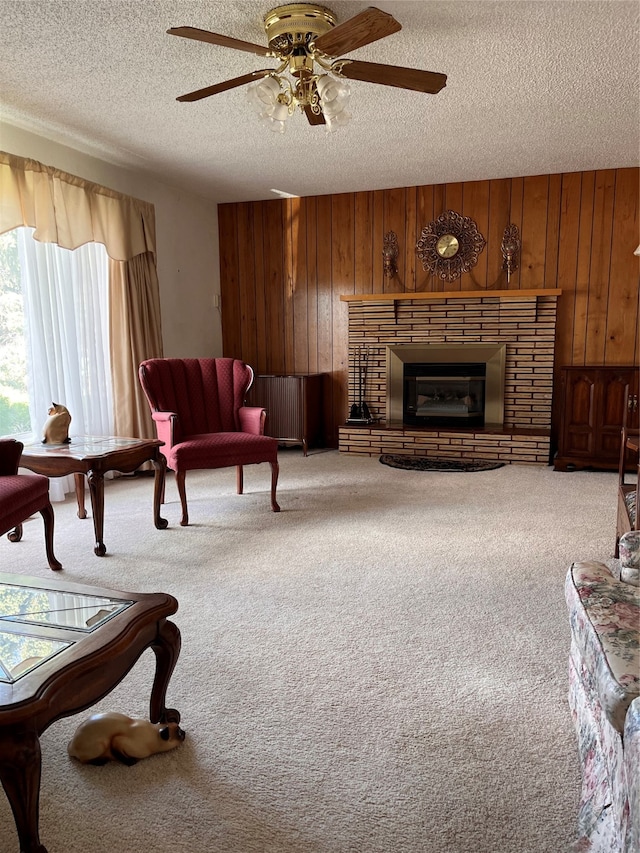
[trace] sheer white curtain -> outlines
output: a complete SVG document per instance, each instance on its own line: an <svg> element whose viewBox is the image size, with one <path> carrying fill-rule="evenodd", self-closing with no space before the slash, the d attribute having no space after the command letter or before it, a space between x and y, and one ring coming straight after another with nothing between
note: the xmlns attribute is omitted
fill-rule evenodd
<svg viewBox="0 0 640 853"><path fill-rule="evenodd" d="M53 243L42 243L32 239L33 228L18 228L18 246L24 303L29 399L32 431L39 439L52 402L65 404L72 415L70 435L108 435L114 432L110 360L109 353L108 258L104 245L91 242L72 251L64 249ZM52 500L63 500L66 493L74 490L73 477L50 479L50 495Z"/></svg>

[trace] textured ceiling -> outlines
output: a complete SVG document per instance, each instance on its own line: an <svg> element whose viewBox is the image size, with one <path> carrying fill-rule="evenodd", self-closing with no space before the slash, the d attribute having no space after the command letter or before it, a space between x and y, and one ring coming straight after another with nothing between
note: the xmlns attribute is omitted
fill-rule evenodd
<svg viewBox="0 0 640 853"><path fill-rule="evenodd" d="M395 15L403 30L351 53L353 58L447 73L447 87L435 96L352 80L351 124L330 136L296 113L282 137L261 125L246 100L246 88L237 88L194 103L178 103L175 96L273 64L249 53L166 35L168 27L190 25L259 44L267 43L261 22L271 3L185 0L0 0L0 102L3 120L109 161L155 174L168 183L223 202L273 198L273 187L297 196L638 165L640 157L639 3L635 0L609 2L508 0L380 2L376 6ZM367 7L367 2L326 1L341 22Z"/></svg>

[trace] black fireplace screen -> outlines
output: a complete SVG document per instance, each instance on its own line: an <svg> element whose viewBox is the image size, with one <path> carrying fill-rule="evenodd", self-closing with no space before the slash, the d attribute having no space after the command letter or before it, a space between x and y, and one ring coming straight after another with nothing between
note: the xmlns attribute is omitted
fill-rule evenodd
<svg viewBox="0 0 640 853"><path fill-rule="evenodd" d="M484 427L486 363L404 363L404 386L403 419L406 424L461 427Z"/></svg>

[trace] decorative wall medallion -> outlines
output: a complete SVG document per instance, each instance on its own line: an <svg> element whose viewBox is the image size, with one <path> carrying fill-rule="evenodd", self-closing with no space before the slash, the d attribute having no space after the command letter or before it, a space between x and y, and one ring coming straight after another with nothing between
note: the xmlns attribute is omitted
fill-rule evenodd
<svg viewBox="0 0 640 853"><path fill-rule="evenodd" d="M479 254L487 243L478 230L476 223L469 217L464 217L450 209L424 227L416 247L418 257L422 262L424 269L446 281L453 281L477 264Z"/></svg>

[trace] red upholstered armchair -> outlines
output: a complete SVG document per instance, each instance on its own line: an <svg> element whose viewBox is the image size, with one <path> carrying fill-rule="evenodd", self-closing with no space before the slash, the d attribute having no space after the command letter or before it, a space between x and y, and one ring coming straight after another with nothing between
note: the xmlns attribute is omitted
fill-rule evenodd
<svg viewBox="0 0 640 853"><path fill-rule="evenodd" d="M0 439L0 536L10 531L9 538L13 543L19 541L22 537L23 522L36 512L40 512L44 520L46 555L51 570L58 570L63 567L53 554L54 514L49 497L49 481L47 477L35 474L18 474L19 461L23 450L23 444L13 439Z"/></svg>
<svg viewBox="0 0 640 853"><path fill-rule="evenodd" d="M265 410L261 408L245 406L245 396L253 381L253 369L241 361L230 358L210 358L200 359L163 358L146 360L139 366L139 378L150 406L158 437L165 444L161 449L167 460L168 467L174 471L182 507L181 526L189 525L185 487L185 475L188 470L237 466L237 494L243 494L243 465L267 462L271 465L271 507L274 512L281 511L275 497L278 477L277 440L264 435Z"/></svg>

